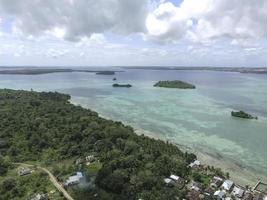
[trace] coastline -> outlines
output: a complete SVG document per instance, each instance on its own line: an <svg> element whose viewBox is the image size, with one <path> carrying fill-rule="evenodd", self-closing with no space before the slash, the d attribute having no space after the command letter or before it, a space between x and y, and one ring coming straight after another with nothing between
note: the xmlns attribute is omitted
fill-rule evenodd
<svg viewBox="0 0 267 200"><path fill-rule="evenodd" d="M132 126L132 124L121 120L118 120L125 124L133 127L136 134L140 135L144 134L144 135L152 138L159 139L164 141L168 141L178 146L183 152L188 151L186 152L194 153L201 162L204 165L208 165L213 166L217 168L221 168L223 172L229 172L230 176L230 179L234 181L235 183L236 184L244 187L247 185L253 188L259 180L259 178L260 174L257 173L242 166L238 163L229 159L226 158L219 154L215 152L208 152L201 149L201 150L194 149L190 147L170 141L165 138L162 138L160 134L148 131L149 130L143 130L143 129ZM73 100L78 98L80 97L71 96L73 97L70 100L71 103L75 105L79 105L85 108L90 109L91 109L90 105L81 104L81 102ZM109 116L98 111L94 110L95 111L99 114L99 116L103 118L112 120L116 120ZM266 176L261 176L261 180L266 182L267 180L267 176L265 175Z"/></svg>
<svg viewBox="0 0 267 200"><path fill-rule="evenodd" d="M192 153L194 153L201 162L204 165L208 165L213 166L217 168L221 168L223 172L229 172L230 176L230 179L234 181L235 183L236 184L244 187L247 185L253 188L259 180L260 179L256 176L259 175L257 173L243 167L237 163L235 163L230 160L225 158L219 154L201 151L199 150L193 149L187 146L175 143L173 144L177 145L184 153L186 151ZM135 129L135 132L139 135L143 134L149 137L164 140L163 138L157 137L157 134L149 132L149 131L139 129ZM265 176L265 179L261 179L261 180L266 182L267 181Z"/></svg>

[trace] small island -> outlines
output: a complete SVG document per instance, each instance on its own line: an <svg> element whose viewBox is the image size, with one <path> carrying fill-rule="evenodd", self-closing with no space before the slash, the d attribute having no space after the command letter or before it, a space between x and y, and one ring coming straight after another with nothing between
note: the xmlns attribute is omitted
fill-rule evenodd
<svg viewBox="0 0 267 200"><path fill-rule="evenodd" d="M100 71L95 73L97 74L95 75L115 75L115 72L113 71Z"/></svg>
<svg viewBox="0 0 267 200"><path fill-rule="evenodd" d="M235 111L237 112L233 111L231 112L231 116L236 117L247 119L258 119L258 117L255 117L250 114L247 113L243 111Z"/></svg>
<svg viewBox="0 0 267 200"><path fill-rule="evenodd" d="M129 88L133 86L130 84L119 84L115 83L117 84L113 84L113 87L122 87Z"/></svg>
<svg viewBox="0 0 267 200"><path fill-rule="evenodd" d="M184 82L179 80L176 80L172 81L158 81L155 85L154 83L154 87L160 87L171 88L186 89L193 89L197 88L193 85L189 83Z"/></svg>

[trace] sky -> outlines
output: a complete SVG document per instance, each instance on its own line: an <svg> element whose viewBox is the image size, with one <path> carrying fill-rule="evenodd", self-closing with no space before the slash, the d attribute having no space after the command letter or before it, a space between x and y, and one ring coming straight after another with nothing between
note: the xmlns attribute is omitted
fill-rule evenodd
<svg viewBox="0 0 267 200"><path fill-rule="evenodd" d="M204 66L227 67L267 67L267 0L261 0L135 0L28 0L0 0L0 66Z"/></svg>

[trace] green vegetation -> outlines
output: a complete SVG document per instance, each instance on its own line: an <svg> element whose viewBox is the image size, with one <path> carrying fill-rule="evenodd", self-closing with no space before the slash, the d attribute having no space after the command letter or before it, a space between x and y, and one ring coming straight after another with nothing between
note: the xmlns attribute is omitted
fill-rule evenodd
<svg viewBox="0 0 267 200"><path fill-rule="evenodd" d="M236 111L238 112L232 111L231 114L231 116L236 117L248 119L257 119L257 117L253 117L253 116L243 111Z"/></svg>
<svg viewBox="0 0 267 200"><path fill-rule="evenodd" d="M9 199L16 200L28 199L31 196L38 194L45 194L49 193L49 198L52 199L63 200L64 198L60 196L60 194L54 187L51 183L47 174L41 171L36 171L33 173L29 175L20 177L16 175L15 169L13 169L8 177L4 178L0 183L0 200L5 200Z"/></svg>
<svg viewBox="0 0 267 200"><path fill-rule="evenodd" d="M0 176L7 175L5 174L9 171L7 170L12 167L11 161L10 161L9 157L3 157L1 154L0 156Z"/></svg>
<svg viewBox="0 0 267 200"><path fill-rule="evenodd" d="M95 75L115 75L115 72L113 71L100 71L95 73L97 74Z"/></svg>
<svg viewBox="0 0 267 200"><path fill-rule="evenodd" d="M64 178L79 170L83 171L90 183L88 187L80 188L76 186L68 189L76 200L83 199L107 199L111 200L124 199L134 200L141 199L151 200L185 198L188 190L175 187L167 187L163 180L171 174L175 174L189 180L192 176L191 169L186 166L196 158L195 154L184 153L175 145L134 133L133 128L124 125L120 122L116 122L99 117L97 113L69 103L70 95L48 92L19 91L3 89L0 92L0 139L5 145L1 146L0 151L2 158L0 168L2 172L2 178L10 178L6 171L10 168L9 162L27 162L43 164L53 172L59 179ZM25 199L25 193L30 195L34 192L45 192L49 190L44 186L49 185L46 175L33 173L15 180L10 180L11 184L1 183L1 191L2 199ZM74 165L74 160L93 154L98 159L88 166L84 164ZM15 188L21 192L10 192ZM199 175L194 175L195 179L199 179ZM8 184L12 188L3 188Z"/></svg>
<svg viewBox="0 0 267 200"><path fill-rule="evenodd" d="M124 87L129 88L133 86L130 84L119 84L115 83L117 84L113 84L113 87Z"/></svg>
<svg viewBox="0 0 267 200"><path fill-rule="evenodd" d="M175 80L173 81L160 81L154 84L154 87L159 87L172 88L187 89L193 89L197 88L193 85L179 80Z"/></svg>

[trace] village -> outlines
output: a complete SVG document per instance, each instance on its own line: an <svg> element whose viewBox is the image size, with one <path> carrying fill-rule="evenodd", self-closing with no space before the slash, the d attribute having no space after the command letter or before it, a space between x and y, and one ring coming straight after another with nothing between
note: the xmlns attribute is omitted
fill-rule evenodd
<svg viewBox="0 0 267 200"><path fill-rule="evenodd" d="M223 179L225 178L216 175L212 177L209 182L206 186L199 182L191 180L191 181L186 180L176 175L173 174L168 177L164 178L164 182L165 182L167 186L172 187L180 187L178 188L186 187L189 191L187 198L187 200L213 199L224 200L233 200L237 199L250 200L267 200L267 184L260 181L256 184L254 188L250 188L247 186L242 186L235 184L232 180L228 179ZM192 171L203 171L204 167L199 160L195 160L195 161L191 163L188 167L192 169Z"/></svg>
<svg viewBox="0 0 267 200"><path fill-rule="evenodd" d="M210 176L207 170L206 166L202 165L198 159L188 165L188 167L194 172L204 173L209 177L206 181L206 183L199 182L195 180L188 180L182 177L172 174L168 177L164 177L163 181L167 187L176 187L179 189L186 189L188 193L186 200L216 199L221 200L267 200L267 184L260 181L252 188L248 186L241 186L235 183L231 179L227 179L218 175ZM68 188L79 185L82 181L86 181L83 172L77 171L60 183L64 188ZM74 164L77 166L80 166L85 163L86 167L95 162L99 162L94 155L89 155L84 158L77 158ZM34 172L34 171L27 167L19 167L17 171L18 176L25 176ZM47 194L38 193L32 196L27 200L50 200Z"/></svg>

